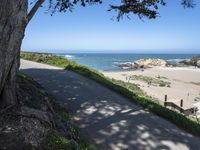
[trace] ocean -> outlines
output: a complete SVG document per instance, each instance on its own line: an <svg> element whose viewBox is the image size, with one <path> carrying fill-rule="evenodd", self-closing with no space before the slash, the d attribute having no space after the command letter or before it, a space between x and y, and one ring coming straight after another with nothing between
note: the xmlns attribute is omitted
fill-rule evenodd
<svg viewBox="0 0 200 150"><path fill-rule="evenodd" d="M60 54L57 54L57 55L66 57L68 59L74 61L78 63L89 67L96 70L101 71L113 71L122 70L124 69L115 65L116 64L130 62L132 62L139 59L146 58L158 58L163 59L170 62L179 62L183 60L193 58L191 57L195 56L199 54L111 54L93 53L89 53L71 54L64 53Z"/></svg>

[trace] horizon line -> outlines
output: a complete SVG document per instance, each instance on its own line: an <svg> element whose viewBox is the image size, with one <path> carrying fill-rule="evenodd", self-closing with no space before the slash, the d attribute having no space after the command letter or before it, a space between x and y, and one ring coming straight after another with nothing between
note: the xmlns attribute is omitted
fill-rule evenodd
<svg viewBox="0 0 200 150"><path fill-rule="evenodd" d="M30 52L47 53L64 54L79 54L83 53L88 54L92 53L101 54L200 54L200 51L198 52L193 51L189 52L178 52L180 51L176 52L166 52L167 50L163 52L157 51L144 51L138 52L138 51L136 52L128 51L122 52L124 51L116 51L110 50L112 51L106 50L108 51L100 50L97 51L93 50L95 51L81 50L83 51L77 50L73 50L75 51L71 50L69 51L65 50L61 51L63 50L20 50L23 52Z"/></svg>

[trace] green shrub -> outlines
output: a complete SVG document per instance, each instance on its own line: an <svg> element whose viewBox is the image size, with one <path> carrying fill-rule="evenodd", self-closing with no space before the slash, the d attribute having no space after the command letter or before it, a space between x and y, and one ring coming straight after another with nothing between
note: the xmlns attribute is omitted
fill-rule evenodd
<svg viewBox="0 0 200 150"><path fill-rule="evenodd" d="M190 83L195 85L200 86L200 82L190 82Z"/></svg>
<svg viewBox="0 0 200 150"><path fill-rule="evenodd" d="M161 87L165 87L166 85L166 83L163 82L158 85ZM168 86L169 85L167 85L167 86Z"/></svg>
<svg viewBox="0 0 200 150"><path fill-rule="evenodd" d="M67 139L57 132L55 131L56 132L52 132L49 136L48 134L47 139L44 140L46 140L45 143L46 147L45 145L45 149L50 150L75 150L80 149L78 143L77 145L76 141Z"/></svg>
<svg viewBox="0 0 200 150"><path fill-rule="evenodd" d="M152 85L155 86L159 85L161 87L165 87L168 86L166 87L170 86L170 84L172 83L168 82L162 80L161 81L161 77L159 78L155 78L147 76L141 75L132 75L131 78L133 80L139 80L143 81L147 83L150 81L151 81ZM167 79L165 78L163 78L162 76L163 79Z"/></svg>
<svg viewBox="0 0 200 150"><path fill-rule="evenodd" d="M20 57L21 55L21 58L28 60L34 61L36 62L49 64L55 66L64 68L69 62L70 61L67 61L64 57L60 57L53 55L37 54L37 53L21 52Z"/></svg>

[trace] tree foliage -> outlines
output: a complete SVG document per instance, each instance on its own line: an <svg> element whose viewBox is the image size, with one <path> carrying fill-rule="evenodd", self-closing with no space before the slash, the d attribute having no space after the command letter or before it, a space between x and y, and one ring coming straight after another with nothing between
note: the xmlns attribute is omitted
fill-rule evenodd
<svg viewBox="0 0 200 150"><path fill-rule="evenodd" d="M112 11L113 10L118 12L117 19L118 20L119 20L124 17L122 16L127 16L127 17L131 14L138 15L139 18L147 17L149 19L155 19L158 15L158 10L160 6L165 6L167 1L168 0L115 0L113 2L118 3L115 5L110 5L110 7L108 10L108 11ZM53 11L52 12L52 14L56 12L61 12L72 11L75 5L79 5L84 7L87 5L101 4L102 3L106 1L104 0L49 0L49 10ZM194 0L179 0L180 2L184 7L185 8L191 8L195 6Z"/></svg>

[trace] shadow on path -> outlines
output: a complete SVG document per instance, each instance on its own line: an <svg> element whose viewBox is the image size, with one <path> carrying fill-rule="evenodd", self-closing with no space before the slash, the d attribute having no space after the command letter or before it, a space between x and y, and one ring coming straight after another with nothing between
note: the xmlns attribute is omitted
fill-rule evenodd
<svg viewBox="0 0 200 150"><path fill-rule="evenodd" d="M173 149L182 150L186 149L199 150L200 148L200 139L189 134L178 128L173 124L151 113L145 111L140 107L129 101L125 98L106 88L91 80L81 76L71 71L50 69L38 69L31 68L27 69L22 69L23 72L31 76L50 92L64 105L65 105L73 116L77 124L82 130L82 134L83 134L96 144L98 149L107 150L134 150L132 149L147 150Z"/></svg>

